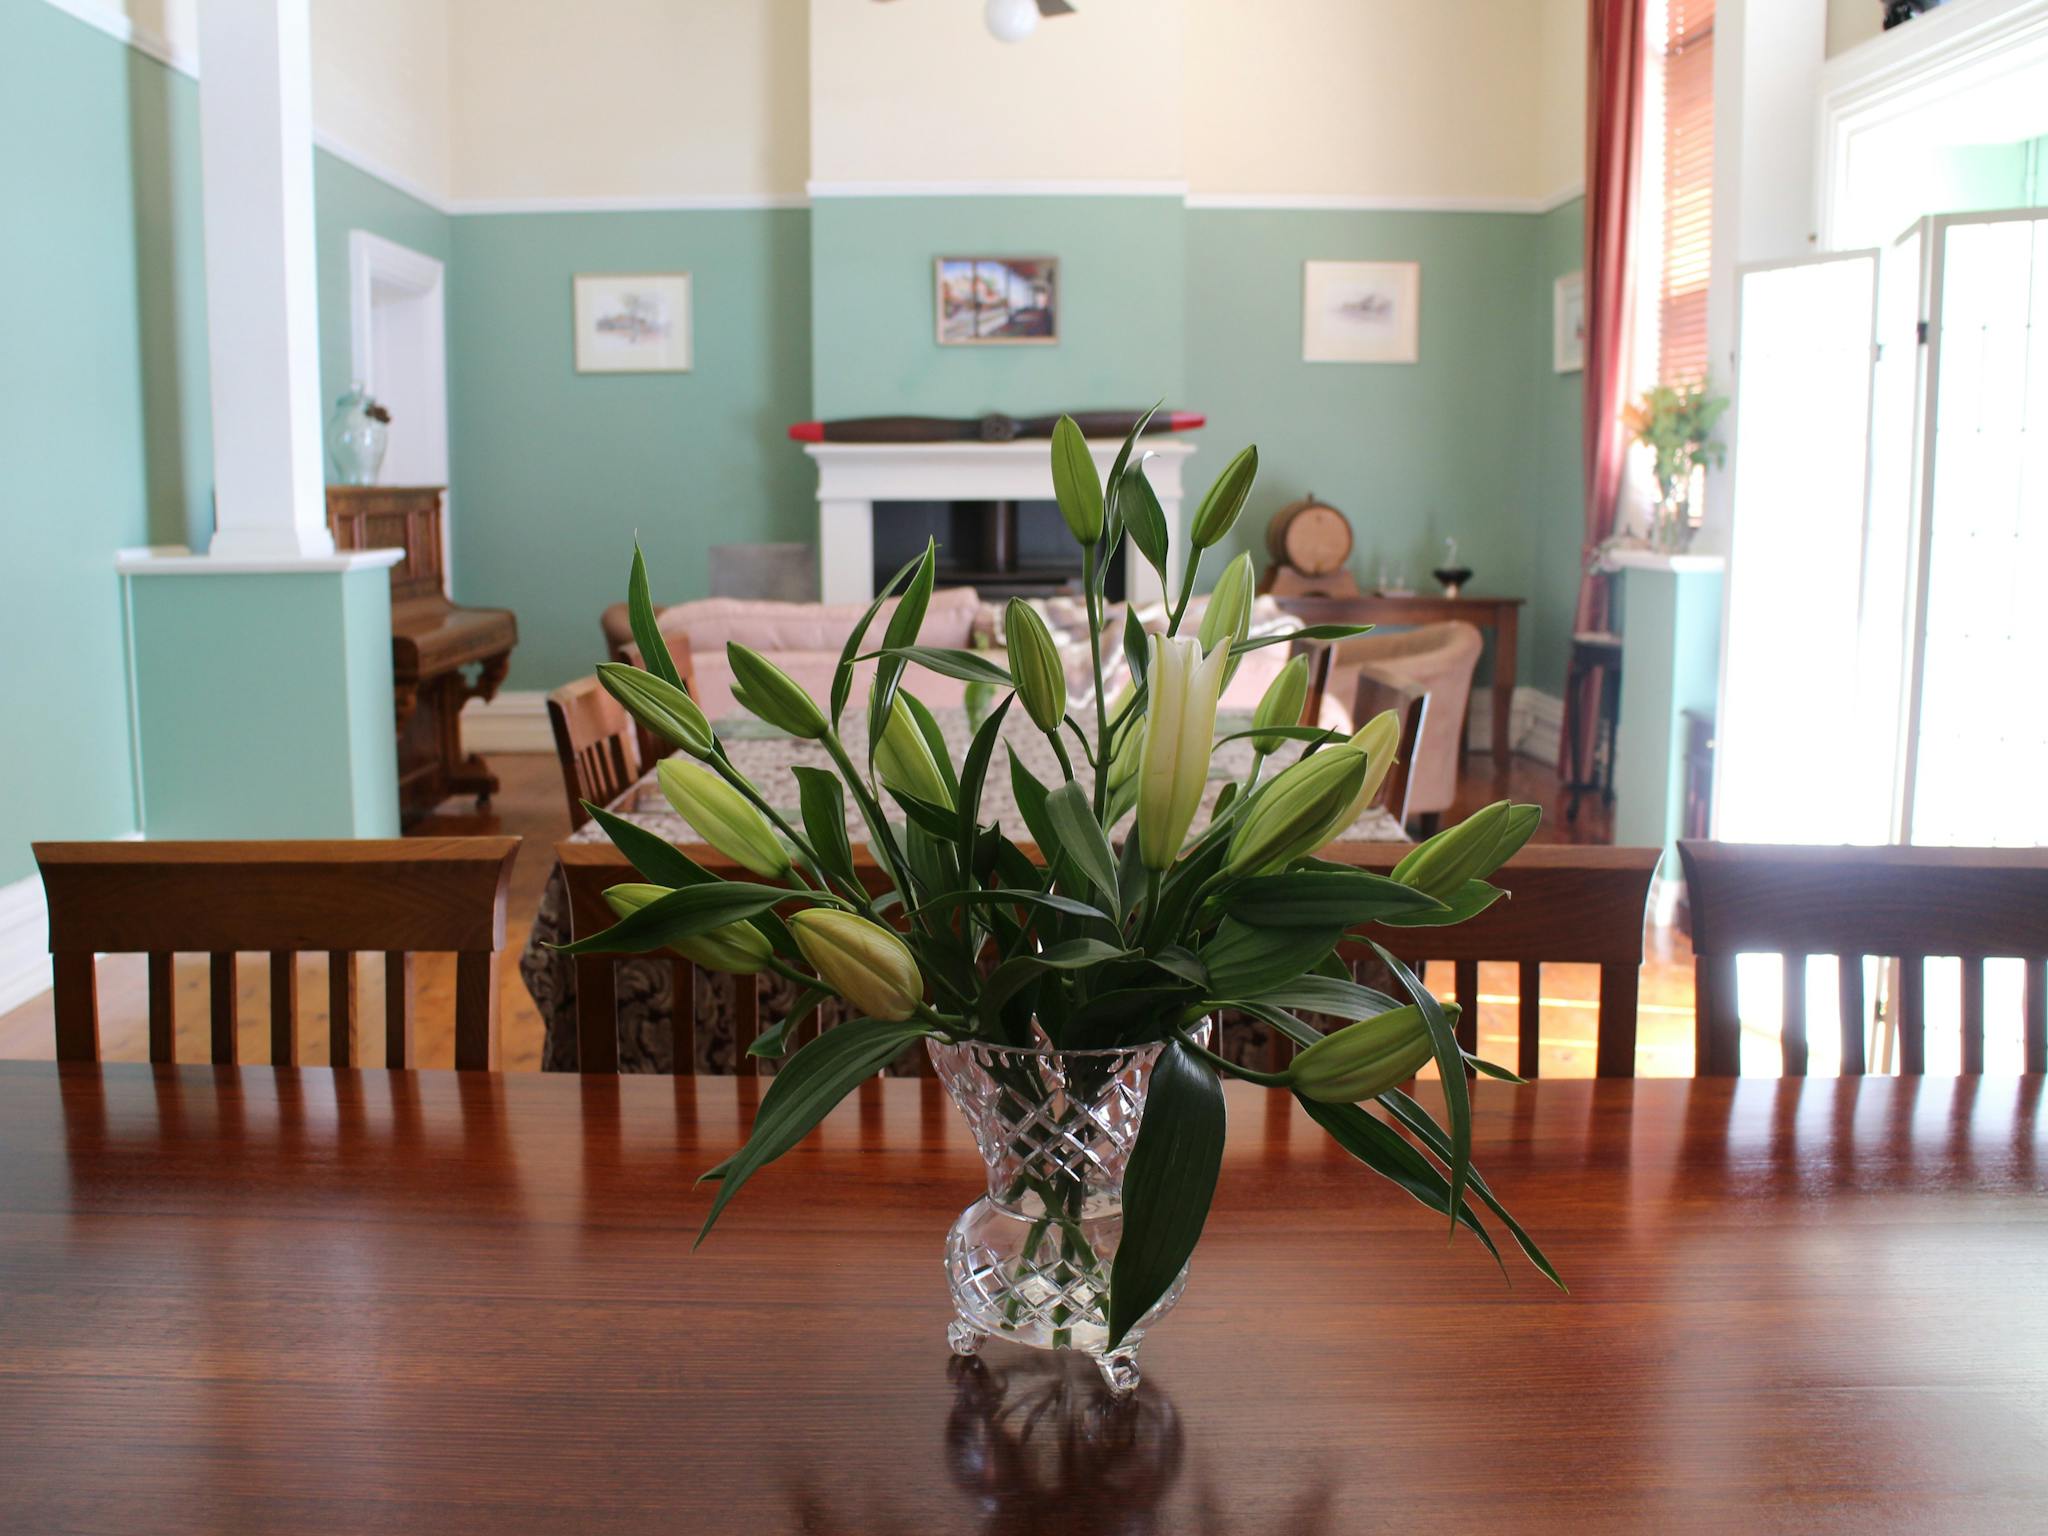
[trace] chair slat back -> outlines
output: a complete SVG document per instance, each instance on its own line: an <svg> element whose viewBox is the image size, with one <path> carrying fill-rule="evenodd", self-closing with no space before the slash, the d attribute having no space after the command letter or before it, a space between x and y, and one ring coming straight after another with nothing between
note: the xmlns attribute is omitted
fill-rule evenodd
<svg viewBox="0 0 2048 1536"><path fill-rule="evenodd" d="M270 957L271 1053L275 1066L298 1062L296 955L309 951L329 954L330 1057L335 1066L357 1065L355 951L386 954L387 1065L412 1067L412 955L425 951L457 954L457 1068L482 1071L496 1065L496 955L504 946L507 896L517 837L386 840L199 842L43 843L34 846L48 902L58 1059L88 1061L100 1058L95 956L103 952L147 955L150 1060L175 1060L175 953L209 955L211 1058L222 1065L237 1060L237 954L267 951Z"/></svg>
<svg viewBox="0 0 2048 1536"><path fill-rule="evenodd" d="M2042 964L2048 953L2048 849L1771 846L1680 840L1697 967L1697 1051L1702 1075L1739 1074L1741 1021L1735 992L1735 956L1768 952L1784 957L1782 1059L1788 1076L1807 1072L1805 980L1808 956L1833 955L1838 966L1842 1072L1866 1072L1864 957L1878 957L1899 962L1897 1009L1901 1072L1924 1074L1926 1058L1926 958L1951 955L1961 959L1961 1059L1963 1073L1981 1073L1984 1059L1984 959L2017 958L2025 961L2024 1048L2027 1072L2048 1071L2048 1022L2043 1022Z"/></svg>
<svg viewBox="0 0 2048 1536"><path fill-rule="evenodd" d="M1517 963L1519 983L1517 1072L1537 1076L1541 967L1547 963L1593 964L1600 967L1596 1072L1605 1078L1634 1075L1639 981L1648 893L1660 857L1656 849L1544 844L1527 846L1489 879L1511 893L1468 922L1442 928L1376 929L1372 937L1417 971L1428 961L1445 961L1453 966L1454 994L1463 1011L1459 1027L1469 1050L1474 1046L1478 1020L1478 963L1485 961ZM1324 857L1385 874L1408 850L1406 845L1355 843L1324 850ZM1372 951L1361 943L1343 946L1346 959L1370 958Z"/></svg>
<svg viewBox="0 0 2048 1536"><path fill-rule="evenodd" d="M548 695L548 709L573 830L591 819L582 802L606 805L637 781L643 762L641 736L628 712L606 692L594 675L558 688Z"/></svg>

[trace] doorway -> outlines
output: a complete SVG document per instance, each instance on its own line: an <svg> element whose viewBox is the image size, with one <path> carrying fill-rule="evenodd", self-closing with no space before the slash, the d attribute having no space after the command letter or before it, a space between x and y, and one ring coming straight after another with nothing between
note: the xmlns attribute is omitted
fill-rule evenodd
<svg viewBox="0 0 2048 1536"><path fill-rule="evenodd" d="M350 232L351 377L391 411L389 445L379 481L396 486L449 485L444 266L440 260L360 229ZM452 587L451 527L455 514L451 487L442 517L443 569Z"/></svg>

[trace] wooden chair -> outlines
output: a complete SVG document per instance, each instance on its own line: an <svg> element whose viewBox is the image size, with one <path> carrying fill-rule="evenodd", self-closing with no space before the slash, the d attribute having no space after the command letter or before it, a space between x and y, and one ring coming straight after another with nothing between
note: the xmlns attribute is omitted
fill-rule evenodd
<svg viewBox="0 0 2048 1536"><path fill-rule="evenodd" d="M1396 710L1401 723L1394 764L1382 786L1379 802L1404 828L1410 819L1409 801L1413 766L1429 709L1429 692L1412 684L1383 681L1366 672L1360 674L1354 703L1353 719L1360 722L1370 720L1384 709ZM1424 818L1432 832L1439 817L1431 812Z"/></svg>
<svg viewBox="0 0 2048 1536"><path fill-rule="evenodd" d="M1782 1068L1787 1075L1805 1075L1809 1052L1805 1013L1807 958L1818 954L1838 957L1842 1074L1866 1073L1864 956L1879 956L1900 961L1898 1020L1901 1072L1914 1076L1925 1072L1925 960L1929 955L1961 958L1961 1071L1980 1074L1984 1058L1984 959L2023 958L2025 1071L2048 1072L2048 988L2044 988L2044 956L2048 956L2048 849L1769 846L1681 840L1679 846L1690 906L1696 967L1696 1049L1700 1075L1740 1075L1740 1031L1735 958L1744 953L1777 953L1783 957Z"/></svg>
<svg viewBox="0 0 2048 1536"><path fill-rule="evenodd" d="M180 952L210 954L211 1060L217 1065L237 1062L237 953L269 952L272 1065L298 1065L296 955L308 951L328 953L331 1064L357 1066L355 956L359 950L384 953L386 1065L414 1066L413 954L450 951L457 955L455 1029L457 1069L495 1068L498 1051L496 956L504 943L509 879L518 837L393 840L61 843L34 844L47 898L59 1061L96 1061L100 1055L95 958L98 953L144 953L148 955L149 1060L175 1061L174 956Z"/></svg>
<svg viewBox="0 0 2048 1536"><path fill-rule="evenodd" d="M1639 979L1647 898L1660 855L1657 849L1544 844L1527 846L1490 879L1510 893L1475 919L1448 928L1374 929L1374 938L1418 971L1430 959L1452 963L1455 999L1464 1007L1458 1030L1467 1050L1476 1050L1478 1018L1478 967L1481 960L1518 963L1519 1031L1516 1071L1525 1078L1538 1075L1541 966L1546 962L1598 964L1600 971L1596 1072L1604 1078L1634 1075ZM1384 874L1409 850L1404 844L1340 844L1323 855ZM1377 959L1364 944L1343 948L1346 959Z"/></svg>
<svg viewBox="0 0 2048 1536"><path fill-rule="evenodd" d="M572 936L579 938L603 931L617 920L602 894L607 887L641 878L609 842L561 842L556 848L569 899ZM598 954L575 957L579 1071L613 1073L619 1070L616 956ZM696 966L682 957L643 956L646 963L666 963L672 967L673 1070L679 1074L694 1073L696 1060L695 999ZM761 1029L758 977L735 976L735 1071L740 1075L757 1075L760 1059L746 1053ZM746 880L757 878L707 847L695 844L685 850L708 870L724 878ZM865 845L854 845L855 863L871 893L888 889L887 876L868 858ZM928 1057L916 1047L919 1071L928 1071Z"/></svg>
<svg viewBox="0 0 2048 1536"><path fill-rule="evenodd" d="M571 829L580 827L591 819L582 802L607 805L637 782L646 761L641 733L632 718L593 675L553 690L548 696L548 711L567 798Z"/></svg>

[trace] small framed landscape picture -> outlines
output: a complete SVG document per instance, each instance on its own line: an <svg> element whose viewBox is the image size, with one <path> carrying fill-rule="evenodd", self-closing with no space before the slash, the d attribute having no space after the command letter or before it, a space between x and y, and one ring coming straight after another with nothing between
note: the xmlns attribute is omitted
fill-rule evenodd
<svg viewBox="0 0 2048 1536"><path fill-rule="evenodd" d="M941 257L935 260L936 341L943 346L1054 344L1058 339L1058 260L1051 257Z"/></svg>
<svg viewBox="0 0 2048 1536"><path fill-rule="evenodd" d="M1582 371L1585 366L1586 322L1584 273L1577 270L1555 279L1553 299L1553 369L1559 373Z"/></svg>
<svg viewBox="0 0 2048 1536"><path fill-rule="evenodd" d="M1308 260L1304 263L1303 360L1308 362L1415 363L1419 360L1419 263Z"/></svg>
<svg viewBox="0 0 2048 1536"><path fill-rule="evenodd" d="M691 278L688 272L653 274L578 274L574 279L575 368L578 373L686 372L691 369Z"/></svg>

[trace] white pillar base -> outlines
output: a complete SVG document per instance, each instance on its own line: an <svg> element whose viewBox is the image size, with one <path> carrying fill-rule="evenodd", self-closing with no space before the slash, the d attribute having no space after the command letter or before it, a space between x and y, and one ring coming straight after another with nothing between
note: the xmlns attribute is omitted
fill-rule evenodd
<svg viewBox="0 0 2048 1536"><path fill-rule="evenodd" d="M208 558L249 562L287 562L334 557L337 552L330 530L323 526L309 526L296 522L218 528L208 546Z"/></svg>

